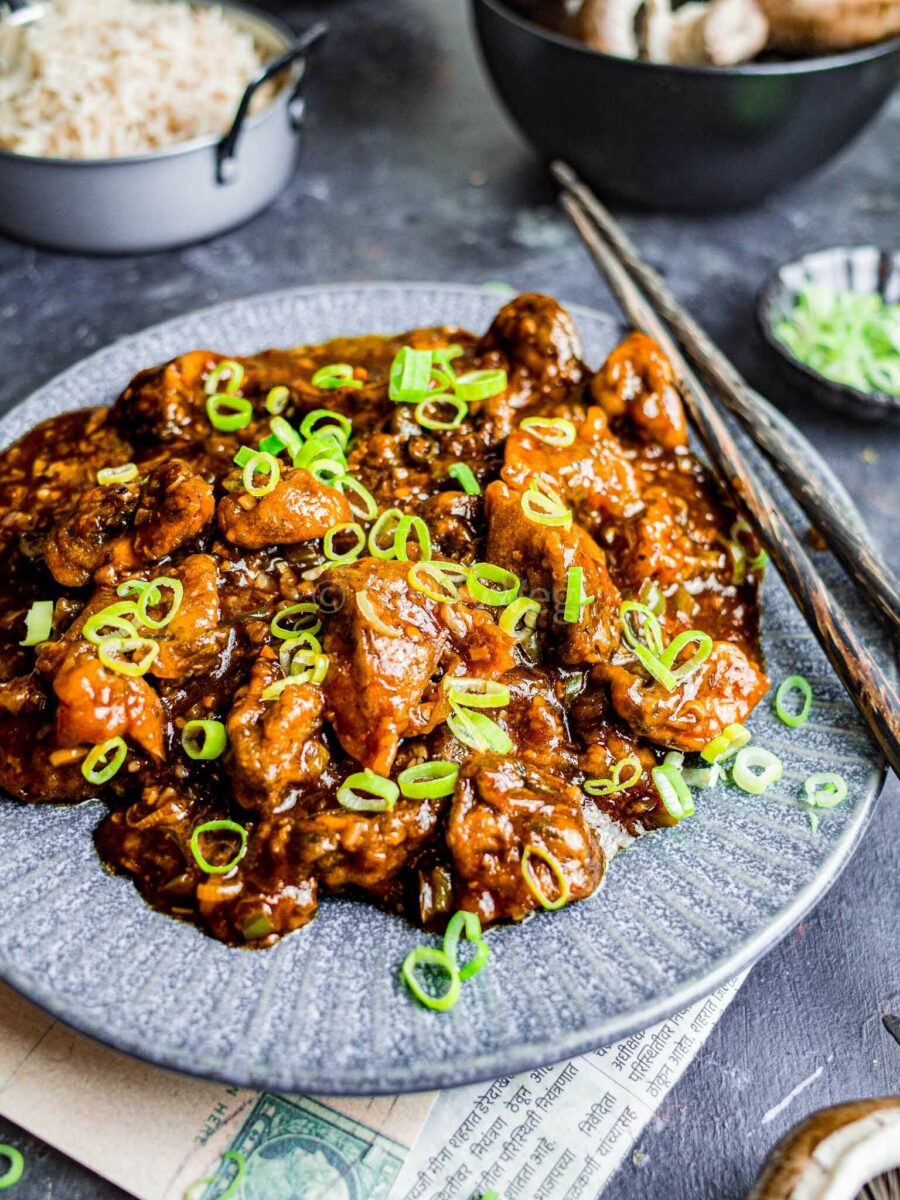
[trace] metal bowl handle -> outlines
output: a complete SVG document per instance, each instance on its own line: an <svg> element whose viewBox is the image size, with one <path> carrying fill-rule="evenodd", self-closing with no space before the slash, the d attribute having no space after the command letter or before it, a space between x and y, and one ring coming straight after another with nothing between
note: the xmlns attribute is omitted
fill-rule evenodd
<svg viewBox="0 0 900 1200"><path fill-rule="evenodd" d="M250 106L256 91L269 80L297 61L301 61L301 69L288 100L288 116L293 128L298 129L303 122L303 105L301 93L305 80L307 55L326 34L329 27L323 22L318 22L305 31L292 46L259 70L248 85L243 94L230 129L218 144L216 154L216 179L221 186L231 183L237 178L237 147Z"/></svg>

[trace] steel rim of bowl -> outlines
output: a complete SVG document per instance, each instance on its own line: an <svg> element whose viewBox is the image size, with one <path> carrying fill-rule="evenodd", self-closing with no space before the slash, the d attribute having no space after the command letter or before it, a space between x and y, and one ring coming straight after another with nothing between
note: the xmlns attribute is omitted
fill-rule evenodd
<svg viewBox="0 0 900 1200"><path fill-rule="evenodd" d="M474 4L489 10L524 32L564 49L608 63L623 64L637 68L652 68L658 71L680 75L695 75L709 78L742 76L757 77L827 73L878 59L900 51L900 35L851 50L776 63L748 63L732 66L662 63L620 57L592 48L577 40L547 29L510 8L503 0L473 0Z"/></svg>
<svg viewBox="0 0 900 1200"><path fill-rule="evenodd" d="M206 135L141 154L111 158L84 159L29 155L0 148L0 160L45 167L98 169L170 159L200 150L215 149L228 133L227 129L219 134ZM287 49L297 38L291 29L276 17L237 0L189 0L191 7L222 8L266 29L277 43L275 54ZM286 83L260 111L248 117L242 125L242 134L245 135L269 121L281 108L281 100L291 91ZM162 6L171 0L153 0ZM297 69L296 65L290 69L293 75ZM265 66L268 59L260 65Z"/></svg>
<svg viewBox="0 0 900 1200"><path fill-rule="evenodd" d="M785 365L802 375L812 387L829 389L849 407L864 407L871 413L886 416L900 414L900 398L881 391L865 392L850 385L829 378L795 357L776 335L771 313L780 294L796 297L797 293L784 281L783 272L792 267L802 267L815 256L827 253L849 256L862 251L869 251L880 259L891 259L900 272L900 251L884 249L873 244L851 246L824 246L808 251L798 258L779 265L769 275L758 293L756 309L757 320L765 342Z"/></svg>

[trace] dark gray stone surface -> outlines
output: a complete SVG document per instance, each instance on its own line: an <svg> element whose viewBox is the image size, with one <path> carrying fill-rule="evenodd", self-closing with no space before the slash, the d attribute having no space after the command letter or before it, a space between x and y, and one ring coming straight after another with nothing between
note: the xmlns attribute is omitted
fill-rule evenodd
<svg viewBox="0 0 900 1200"><path fill-rule="evenodd" d="M291 187L270 211L236 233L178 253L142 258L88 259L55 255L0 241L0 411L96 347L156 321L221 299L299 284L355 279L499 280L603 308L611 305L586 256L554 206L552 192L527 150L500 113L483 80L459 0L275 4L268 4L299 28L310 16L327 16L335 29L310 80L311 115L303 164ZM866 838L851 865L812 916L758 965L699 1057L665 1103L640 1143L639 1165L626 1163L606 1193L618 1200L735 1200L744 1195L767 1149L790 1125L817 1106L900 1090L900 1050L880 1025L883 1013L900 1011L900 787L891 779ZM818 412L787 392L753 328L753 298L771 266L813 246L870 241L896 247L900 225L900 96L893 104L849 151L822 173L750 212L707 218L622 214L639 244L756 386L782 405L838 470L896 569L900 566L900 431L861 425ZM125 1195L1 1120L0 1139L18 1145L26 1155L26 1175L12 1194L25 1200L108 1200ZM783 1109L771 1114L792 1089L815 1074L814 1081Z"/></svg>

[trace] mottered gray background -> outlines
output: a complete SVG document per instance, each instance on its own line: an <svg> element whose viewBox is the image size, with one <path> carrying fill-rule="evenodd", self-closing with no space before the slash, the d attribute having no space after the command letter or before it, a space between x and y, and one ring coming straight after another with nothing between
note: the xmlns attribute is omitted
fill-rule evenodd
<svg viewBox="0 0 900 1200"><path fill-rule="evenodd" d="M461 0L334 0L330 3L261 3L295 26L324 15L333 29L311 73L309 122L301 170L273 208L237 232L180 252L137 258L91 259L51 254L0 240L0 412L86 353L146 325L216 301L299 284L365 279L499 281L613 311L612 303L560 212L538 165L500 111L481 73ZM891 778L859 852L815 912L755 968L739 995L607 1191L616 1200L737 1200L745 1194L769 1146L813 1108L853 1098L900 1091L900 1048L882 1027L882 1015L900 1011L900 786ZM842 243L900 244L900 94L850 150L819 174L746 213L703 218L620 213L640 247L755 385L783 407L838 471L895 568L900 570L900 428L867 426L819 411L786 388L754 331L754 294L773 265L813 247ZM18 1145L26 1156L26 1173L13 1194L22 1200L111 1200L124 1194L0 1119L0 1139Z"/></svg>

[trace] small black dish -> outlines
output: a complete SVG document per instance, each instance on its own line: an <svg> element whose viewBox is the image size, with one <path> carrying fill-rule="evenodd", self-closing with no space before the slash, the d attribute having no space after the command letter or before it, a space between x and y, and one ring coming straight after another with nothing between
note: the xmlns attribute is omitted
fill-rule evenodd
<svg viewBox="0 0 900 1200"><path fill-rule="evenodd" d="M811 283L821 284L837 291L851 290L866 294L880 293L887 302L900 302L900 251L886 251L873 246L835 247L816 251L778 268L759 292L757 304L757 318L763 337L776 355L791 382L829 408L865 421L900 421L900 397L881 392L869 393L829 379L796 358L775 332L778 323L791 315L797 297L804 287Z"/></svg>
<svg viewBox="0 0 900 1200"><path fill-rule="evenodd" d="M600 195L615 196L646 209L702 212L746 207L823 165L864 128L896 88L900 66L900 37L847 52L787 61L765 61L730 67L667 65L610 56L541 26L514 11L504 0L470 0L476 34L489 76L512 118L543 159L565 159Z"/></svg>

